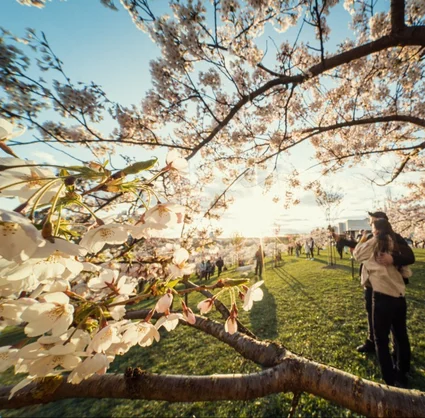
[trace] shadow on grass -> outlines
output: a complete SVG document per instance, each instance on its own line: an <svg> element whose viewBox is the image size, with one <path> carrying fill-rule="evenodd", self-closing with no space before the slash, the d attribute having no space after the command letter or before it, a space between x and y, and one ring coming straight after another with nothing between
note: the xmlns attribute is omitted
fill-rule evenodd
<svg viewBox="0 0 425 418"><path fill-rule="evenodd" d="M286 271L284 268L280 267L275 269L274 270L278 277L282 279L295 293L299 293L303 295L312 305L314 305L317 310L321 311L323 315L329 319L328 313L323 309L321 305L317 303L316 299L311 296L305 289L305 285L301 282L295 277Z"/></svg>
<svg viewBox="0 0 425 418"><path fill-rule="evenodd" d="M262 301L254 304L250 312L251 329L254 334L263 339L275 339L278 335L276 309L276 304L274 296L270 292L264 283L261 287L264 295Z"/></svg>
<svg viewBox="0 0 425 418"><path fill-rule="evenodd" d="M320 263L325 265L324 267L336 269L346 271L352 273L352 267L350 266L342 265L338 264L334 264L331 266L329 265L327 260L315 259L312 261ZM358 275L357 274L358 269L355 265L354 270L354 276Z"/></svg>

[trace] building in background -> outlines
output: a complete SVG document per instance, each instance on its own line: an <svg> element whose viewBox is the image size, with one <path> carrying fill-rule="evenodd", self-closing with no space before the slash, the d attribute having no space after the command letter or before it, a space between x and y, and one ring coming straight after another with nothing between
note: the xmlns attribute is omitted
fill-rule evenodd
<svg viewBox="0 0 425 418"><path fill-rule="evenodd" d="M348 233L353 236L356 236L359 232L361 230L371 231L371 228L369 224L369 220L370 219L366 218L365 219L357 220L351 220L349 219L342 222L339 222L337 227L338 233L339 234L344 234Z"/></svg>

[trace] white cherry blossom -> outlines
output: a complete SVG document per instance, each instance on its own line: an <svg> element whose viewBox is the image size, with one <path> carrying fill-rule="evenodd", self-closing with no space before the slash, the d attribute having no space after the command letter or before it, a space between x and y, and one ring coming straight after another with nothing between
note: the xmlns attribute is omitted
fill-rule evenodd
<svg viewBox="0 0 425 418"><path fill-rule="evenodd" d="M117 326L113 325L108 325L103 328L95 334L92 340L87 348L87 352L90 353L95 352L99 353L103 353L113 344L121 342L121 338L120 338Z"/></svg>
<svg viewBox="0 0 425 418"><path fill-rule="evenodd" d="M129 295L134 293L134 289L138 282L127 276L123 275L120 277L118 277L120 272L117 270L104 269L98 276L91 279L88 283L89 288L95 291L107 290L112 291L120 295Z"/></svg>
<svg viewBox="0 0 425 418"><path fill-rule="evenodd" d="M105 374L110 364L114 357L109 355L109 356L102 353L96 353L93 357L89 357L79 364L70 374L67 380L68 382L73 384L77 384L95 374L101 375Z"/></svg>
<svg viewBox="0 0 425 418"><path fill-rule="evenodd" d="M90 289L94 291L99 291L104 289L108 289L108 287L107 283L112 283L117 279L119 272L116 270L107 269L105 268L100 271L99 275L91 278L87 284Z"/></svg>
<svg viewBox="0 0 425 418"><path fill-rule="evenodd" d="M173 226L182 223L183 221L185 211L185 207L181 205L173 203L161 203L146 211L146 212L143 216L143 221L146 222L150 221L166 226Z"/></svg>
<svg viewBox="0 0 425 418"><path fill-rule="evenodd" d="M91 253L95 254L102 250L105 244L121 244L127 241L128 237L128 228L120 224L110 223L90 230L85 234L80 242L80 245L85 248Z"/></svg>
<svg viewBox="0 0 425 418"><path fill-rule="evenodd" d="M35 376L40 377L44 377L48 375L54 371L59 365L62 369L61 371L66 371L71 370L78 366L81 362L81 358L77 355L71 352L70 353L61 355L51 355L42 357L38 359L33 362L28 366L28 370L29 374Z"/></svg>
<svg viewBox="0 0 425 418"><path fill-rule="evenodd" d="M182 277L185 275L190 275L194 270L195 266L192 264L188 264L187 261L189 257L189 254L187 250L183 248L179 248L178 250L174 252L173 257L172 264L169 265L169 268L173 277Z"/></svg>
<svg viewBox="0 0 425 418"><path fill-rule="evenodd" d="M121 341L122 342L111 344L111 346L106 350L106 354L114 355L122 355L129 351L129 350L132 346L133 345L129 343L125 343Z"/></svg>
<svg viewBox="0 0 425 418"><path fill-rule="evenodd" d="M53 337L63 333L68 329L72 322L74 309L73 305L69 304L69 298L63 293L58 292L43 295L44 302L35 304L26 309L21 316L22 320L28 322L25 328L25 333L30 337L35 337L51 330Z"/></svg>
<svg viewBox="0 0 425 418"><path fill-rule="evenodd" d="M18 129L20 130L15 130L15 125L3 118L0 118L0 141L9 140L17 137L21 135L26 131L25 127Z"/></svg>
<svg viewBox="0 0 425 418"><path fill-rule="evenodd" d="M92 272L94 272L93 273L98 271L101 270L101 267L97 265L87 262L82 262L83 266L83 271Z"/></svg>
<svg viewBox="0 0 425 418"><path fill-rule="evenodd" d="M25 280L33 276L33 270L36 260L32 259L20 264L14 263L10 264L3 268L0 268L0 283L4 284L9 282L15 282ZM2 264L1 261L5 260L0 258L0 264Z"/></svg>
<svg viewBox="0 0 425 418"><path fill-rule="evenodd" d="M22 160L17 158L0 158L0 165L11 166L11 168L3 171L0 177L0 196L7 197L18 197L21 202L25 202L30 198L42 187L52 180L56 178L55 174L51 170L29 165L37 164L33 161ZM60 182L52 184L39 200L39 204L49 203L59 190ZM23 167L13 168L14 165Z"/></svg>
<svg viewBox="0 0 425 418"><path fill-rule="evenodd" d="M33 256L35 258L46 258L51 255L55 253L60 255L64 257L77 257L84 256L88 253L86 249L79 245L61 238L56 237L51 241L46 241L46 244L42 248L38 248L36 252Z"/></svg>
<svg viewBox="0 0 425 418"><path fill-rule="evenodd" d="M181 157L178 151L174 149L168 152L166 159L167 166L171 169L177 171L180 175L184 175L184 176L188 174L188 161L184 158Z"/></svg>
<svg viewBox="0 0 425 418"><path fill-rule="evenodd" d="M17 358L17 354L19 350L17 349L12 348L12 346L4 346L0 347L0 373L2 373L15 364L16 364Z"/></svg>
<svg viewBox="0 0 425 418"><path fill-rule="evenodd" d="M44 246L46 242L42 237L40 233L27 218L15 212L0 209L0 256L10 261L14 261L18 263L28 260L34 254L38 247Z"/></svg>
<svg viewBox="0 0 425 418"><path fill-rule="evenodd" d="M247 311L251 310L254 301L259 301L263 299L263 290L259 287L265 282L263 281L259 281L249 288L248 289L244 297L243 310Z"/></svg>
<svg viewBox="0 0 425 418"><path fill-rule="evenodd" d="M62 261L61 257L55 256L49 256L46 260L42 260L35 264L33 272L40 281L43 281L47 279L52 279L61 276L64 272L66 268L64 263L60 261Z"/></svg>
<svg viewBox="0 0 425 418"><path fill-rule="evenodd" d="M19 352L19 357L25 360L31 360L46 356L65 355L75 352L83 352L85 348L91 340L89 334L85 331L72 328L65 333L59 336L43 336L38 338L36 342L25 345ZM67 340L68 342L64 344Z"/></svg>
<svg viewBox="0 0 425 418"><path fill-rule="evenodd" d="M127 343L134 345L138 344L143 347L151 345L153 342L153 340L160 341L160 336L156 327L150 323L142 321L135 323L133 323L126 327L122 338L122 342Z"/></svg>
<svg viewBox="0 0 425 418"><path fill-rule="evenodd" d="M148 332L139 340L138 344L142 347L146 347L152 345L154 340L158 342L159 342L160 338L160 335L155 327L151 324L152 326L148 328Z"/></svg>
<svg viewBox="0 0 425 418"><path fill-rule="evenodd" d="M2 320L0 324L0 330L4 329L7 326L20 324L22 322L21 315L27 308L27 307L37 303L34 299L28 298L20 298L22 299L12 300L4 299L0 300L0 316Z"/></svg>
<svg viewBox="0 0 425 418"><path fill-rule="evenodd" d="M108 309L111 315L114 320L118 321L122 319L126 313L126 309L125 305L118 305L108 308ZM120 295L112 300L112 304L122 302L129 299L130 298L126 295Z"/></svg>
<svg viewBox="0 0 425 418"><path fill-rule="evenodd" d="M70 290L70 284L68 280L62 279L56 278L57 279L42 282L30 295L31 298L38 298L41 294L46 293L66 292L66 291Z"/></svg>
<svg viewBox="0 0 425 418"><path fill-rule="evenodd" d="M134 239L149 238L153 237L160 236L160 231L167 229L167 226L156 222L147 222L134 226L128 226L129 232Z"/></svg>
<svg viewBox="0 0 425 418"><path fill-rule="evenodd" d="M21 276L19 280L9 281L9 276L0 276L0 296L6 298L15 297L24 291L26 292L31 291L37 287L39 283L32 275L26 276ZM31 269L28 270L30 273Z"/></svg>
<svg viewBox="0 0 425 418"><path fill-rule="evenodd" d="M160 318L155 324L155 328L159 330L159 329L162 325L166 330L170 332L176 328L178 324L180 319L183 319L183 315L178 313L172 313L174 314L165 315Z"/></svg>
<svg viewBox="0 0 425 418"><path fill-rule="evenodd" d="M40 337L36 343L29 344L19 351L19 357L23 359L23 363L26 364L26 370L31 376L43 377L55 372L56 367L60 366L64 370L72 370L81 362L80 355L77 351L86 345L88 341L78 344L80 338L76 336L64 345L64 342L70 334L69 332L60 337ZM84 332L78 330L80 335Z"/></svg>

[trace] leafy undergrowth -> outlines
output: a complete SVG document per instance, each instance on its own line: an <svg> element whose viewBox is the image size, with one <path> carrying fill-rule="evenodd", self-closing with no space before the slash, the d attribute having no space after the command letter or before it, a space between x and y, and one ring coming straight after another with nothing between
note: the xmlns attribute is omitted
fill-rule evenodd
<svg viewBox="0 0 425 418"><path fill-rule="evenodd" d="M354 348L365 340L367 327L363 296L357 277L357 265L353 266L356 278L352 279L351 262L346 254L334 268L327 268L327 256L325 252L311 261L293 256L284 256L282 267L272 268L269 262L264 273L264 300L255 304L251 312L240 311L240 320L252 330L259 338L278 341L295 353L370 380L381 382L379 367L374 356L359 354ZM76 417L123 417L136 416L169 417L222 417L233 416L266 417L287 416L293 394L279 394L251 401L223 402L173 403L147 401L74 399L57 402L46 406L38 406L2 412L3 417ZM249 373L260 370L260 367L245 359L228 347L209 336L185 326L180 326L171 333L161 332L161 342L147 348L134 348L124 356L117 356L110 371L123 373L128 366L138 366L152 373L175 374ZM425 318L425 250L415 250L417 260L412 269L414 273L407 290L408 304L408 325L412 351L411 387L425 392L425 333L423 329ZM295 416L353 416L351 412L309 394L303 394ZM2 383L9 384L18 380L9 369L2 377ZM19 337L13 333L3 334L0 343L3 345ZM188 301L195 311L196 304L204 297L198 295L191 295ZM222 277L238 277L236 272L225 272ZM219 321L219 314L213 313L211 317Z"/></svg>

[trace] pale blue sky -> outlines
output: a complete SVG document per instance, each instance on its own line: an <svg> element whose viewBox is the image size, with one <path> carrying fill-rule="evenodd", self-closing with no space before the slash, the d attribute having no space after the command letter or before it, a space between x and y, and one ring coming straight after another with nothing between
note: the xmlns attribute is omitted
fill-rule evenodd
<svg viewBox="0 0 425 418"><path fill-rule="evenodd" d="M64 63L65 70L73 82L82 81L87 82L94 81L102 86L110 99L124 105L139 104L144 94L150 87L149 61L158 56L158 51L146 34L136 28L127 12L120 5L117 13L102 6L98 0L69 0L64 2L57 0L48 3L44 9L19 5L15 0L1 0L0 25L18 36L23 36L26 27L44 31L53 49ZM362 169L348 172L329 180L328 184L342 187L347 192L340 218L362 218L367 210L373 209L376 202L385 196L386 190L373 188L358 177L366 172ZM308 231L324 222L324 217L309 193L301 193L301 205L288 211L281 209L269 214L268 217L274 216L282 225L282 231L292 232L299 231ZM271 203L272 196L262 198L261 207L252 207L253 198L258 202L259 191L249 188L239 187L240 206L246 208L246 221L245 230ZM70 161L62 154L40 144L30 149L19 149L19 156L48 162L48 158L63 162ZM347 13L340 4L332 13L329 21L337 35L330 37L340 43L343 38L352 36L351 32L345 25ZM301 172L315 163L310 158L313 150L309 144L305 144L293 151L292 165L282 167L283 172L288 171L295 167ZM268 36L271 36L278 45L285 39L295 40L298 29L294 28L287 32L279 35L269 27L259 41L264 46L266 41L270 52L263 63L268 64L274 56L274 47ZM236 209L223 219L223 227L232 234L241 209ZM101 129L107 134L114 126L107 120L101 124ZM311 170L302 175L307 179L317 178L319 170ZM311 30L306 27L300 39L305 42L311 37ZM161 153L149 151L149 154L141 153L140 158L150 158L153 154L161 156ZM261 228L271 231L270 219ZM166 1L155 2L156 7L165 7ZM113 160L117 166L122 162L117 155ZM32 134L28 131L24 138L30 139ZM84 150L80 158L89 158ZM382 1L383 8L388 5L388 1ZM353 190L353 183L357 184L357 190ZM134 148L129 148L130 153L134 153ZM329 47L336 46L330 43Z"/></svg>

